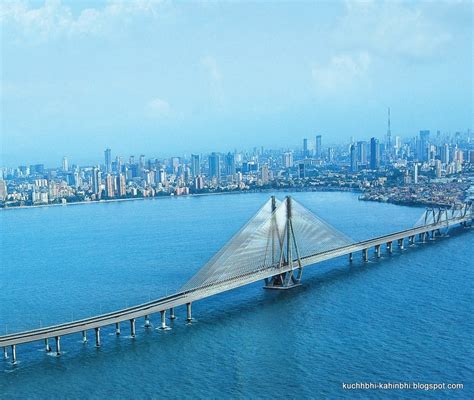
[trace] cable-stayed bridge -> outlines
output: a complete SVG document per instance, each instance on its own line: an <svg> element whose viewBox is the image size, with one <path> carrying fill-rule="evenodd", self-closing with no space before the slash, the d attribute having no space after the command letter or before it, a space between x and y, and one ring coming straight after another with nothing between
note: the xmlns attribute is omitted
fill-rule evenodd
<svg viewBox="0 0 474 400"><path fill-rule="evenodd" d="M150 316L160 312L161 321L159 329L168 329L166 315L168 311L170 320L175 318L175 308L186 305L186 321L192 322L191 303L210 296L262 280L266 289L286 290L300 285L304 268L332 258L348 255L351 263L355 253L361 252L363 261L369 261L369 249L375 248L375 257L380 257L383 245L390 254L396 245L402 250L407 243L411 245L441 236L450 228L456 225L471 227L474 216L471 203L458 204L450 208L428 208L412 228L367 240L356 242L334 228L288 196L281 202L274 197L267 201L249 222L187 282L183 285L177 293L150 302L85 319L27 331L0 336L0 345L3 349L4 358L11 358L12 363L17 363L16 349L17 345L44 340L46 352L53 352L49 340L54 338L55 346L54 353L61 355L60 337L71 334L82 333L83 342L87 342L87 331L94 331L96 347L101 345L100 329L105 326L115 325L116 334L120 336L122 323L126 322L130 326L129 331L132 338L136 337L136 319L145 318L145 328L151 328Z"/></svg>

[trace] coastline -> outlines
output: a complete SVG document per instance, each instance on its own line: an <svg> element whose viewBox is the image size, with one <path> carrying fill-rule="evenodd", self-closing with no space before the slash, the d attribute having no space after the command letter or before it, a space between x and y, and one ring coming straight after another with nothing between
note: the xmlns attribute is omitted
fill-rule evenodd
<svg viewBox="0 0 474 400"><path fill-rule="evenodd" d="M317 189L313 188L291 188L279 189L269 188L271 189L251 190L230 191L222 192L200 193L184 195L165 195L149 197L138 197L88 201L83 201L55 204L43 204L23 206L5 207L0 208L0 212L10 210L21 210L39 208L60 207L89 204L104 204L118 202L142 200L153 200L169 198L186 198L208 196L225 195L248 194L254 193L289 192L345 192L360 193L360 189L320 188Z"/></svg>

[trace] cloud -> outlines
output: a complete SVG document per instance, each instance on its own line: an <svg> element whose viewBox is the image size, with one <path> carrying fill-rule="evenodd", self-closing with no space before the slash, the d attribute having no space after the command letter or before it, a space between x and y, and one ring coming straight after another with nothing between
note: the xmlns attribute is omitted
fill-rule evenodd
<svg viewBox="0 0 474 400"><path fill-rule="evenodd" d="M316 86L319 91L330 92L340 91L349 89L364 80L365 80L371 64L371 57L365 51L355 55L345 54L339 54L332 57L327 64L313 66L311 73Z"/></svg>
<svg viewBox="0 0 474 400"><path fill-rule="evenodd" d="M439 55L440 51L444 49L452 39L450 32L444 25L445 22L433 13L432 8L445 7L440 3L430 3L426 4L416 2L382 1L348 1L346 4L345 13L339 20L335 30L335 42L343 48L365 51L385 58L400 57L412 60L421 60Z"/></svg>
<svg viewBox="0 0 474 400"><path fill-rule="evenodd" d="M36 40L44 40L63 35L96 34L104 30L108 26L115 23L121 23L142 15L154 17L158 15L162 0L110 0L101 8L85 8L75 17L70 7L64 4L59 0L46 0L42 6L34 7L26 1L21 1L3 2L0 8L0 23L3 29L8 26L18 33L30 37L34 36Z"/></svg>
<svg viewBox="0 0 474 400"><path fill-rule="evenodd" d="M168 102L162 99L158 98L154 98L149 101L146 107L149 116L154 117L167 117L171 115L172 110Z"/></svg>

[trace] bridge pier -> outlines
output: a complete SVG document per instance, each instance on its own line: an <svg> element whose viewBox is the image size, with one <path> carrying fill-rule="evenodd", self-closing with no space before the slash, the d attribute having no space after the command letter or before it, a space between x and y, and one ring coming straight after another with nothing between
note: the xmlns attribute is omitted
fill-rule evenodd
<svg viewBox="0 0 474 400"><path fill-rule="evenodd" d="M432 232L431 230L431 240L435 240L436 232L434 229Z"/></svg>
<svg viewBox="0 0 474 400"><path fill-rule="evenodd" d="M87 338L87 331L85 330L83 331L82 332L82 341L83 343L87 343L88 339Z"/></svg>
<svg viewBox="0 0 474 400"><path fill-rule="evenodd" d="M130 321L131 329L131 337L134 338L136 337L136 328L135 319L131 319Z"/></svg>
<svg viewBox="0 0 474 400"><path fill-rule="evenodd" d="M387 249L390 254L393 252L393 248L392 243L391 241L387 243Z"/></svg>
<svg viewBox="0 0 474 400"><path fill-rule="evenodd" d="M349 253L349 262L352 263L353 261L353 253Z"/></svg>
<svg viewBox="0 0 474 400"><path fill-rule="evenodd" d="M60 336L56 336L55 339L56 351L56 355L59 356L60 356L61 352L60 343Z"/></svg>
<svg viewBox="0 0 474 400"><path fill-rule="evenodd" d="M172 320L176 319L174 308L170 308L170 314L169 319Z"/></svg>
<svg viewBox="0 0 474 400"><path fill-rule="evenodd" d="M368 249L363 249L362 252L363 260L364 262L368 262Z"/></svg>
<svg viewBox="0 0 474 400"><path fill-rule="evenodd" d="M409 244L410 246L414 245L415 240L415 236L409 236Z"/></svg>
<svg viewBox="0 0 474 400"><path fill-rule="evenodd" d="M147 315L145 315L145 320L144 327L146 328L150 328L151 326L150 319L149 321L149 316Z"/></svg>
<svg viewBox="0 0 474 400"><path fill-rule="evenodd" d="M45 341L45 352L49 353L49 352L53 351L52 350L49 344L48 338L46 338Z"/></svg>
<svg viewBox="0 0 474 400"><path fill-rule="evenodd" d="M166 310L162 310L161 312L160 310L161 320L161 326L158 328L161 330L167 330L172 329L166 325Z"/></svg>
<svg viewBox="0 0 474 400"><path fill-rule="evenodd" d="M404 248L404 238L400 239L398 239L398 245L401 250L405 249Z"/></svg>
<svg viewBox="0 0 474 400"><path fill-rule="evenodd" d="M100 335L100 327L96 327L95 330L95 345L96 347L100 347L101 346Z"/></svg>
<svg viewBox="0 0 474 400"><path fill-rule="evenodd" d="M120 324L118 321L115 325L115 333L118 337L119 336L121 332L120 328Z"/></svg>
<svg viewBox="0 0 474 400"><path fill-rule="evenodd" d="M191 304L193 303L189 302L191 303L186 303L187 316L186 320L188 321L186 322L191 322L192 320L192 311Z"/></svg>
<svg viewBox="0 0 474 400"><path fill-rule="evenodd" d="M11 348L12 358L11 362L12 364L16 364L16 345L12 345Z"/></svg>
<svg viewBox="0 0 474 400"><path fill-rule="evenodd" d="M4 360L8 359L8 352L7 347L3 347L3 356Z"/></svg>
<svg viewBox="0 0 474 400"><path fill-rule="evenodd" d="M379 258L381 257L381 247L380 245L376 245L375 248L376 257Z"/></svg>

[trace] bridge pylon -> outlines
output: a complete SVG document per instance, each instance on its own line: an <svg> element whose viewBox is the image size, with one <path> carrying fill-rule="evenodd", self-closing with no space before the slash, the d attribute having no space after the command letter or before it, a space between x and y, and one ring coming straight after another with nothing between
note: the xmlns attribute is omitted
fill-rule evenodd
<svg viewBox="0 0 474 400"><path fill-rule="evenodd" d="M286 210L286 222L283 236L283 240L280 239L278 244L279 248L279 256L278 265L280 269L291 266L290 270L273 276L264 280L265 284L264 289L289 289L300 285L302 276L303 269L301 260L292 222L292 201L291 196L287 196L285 200ZM272 231L272 259L276 262L276 249L275 236L280 237L278 230L278 225L274 223L274 228ZM276 211L274 195L272 196L272 212ZM286 254L284 250L286 246Z"/></svg>

